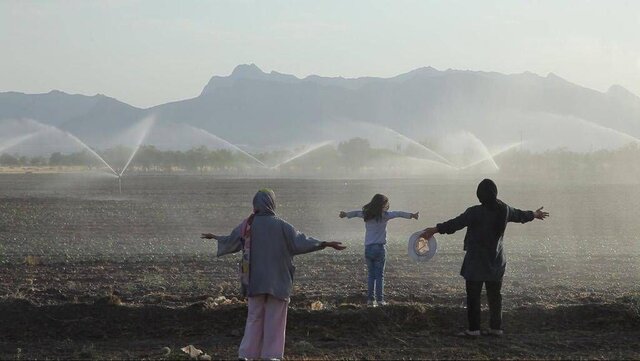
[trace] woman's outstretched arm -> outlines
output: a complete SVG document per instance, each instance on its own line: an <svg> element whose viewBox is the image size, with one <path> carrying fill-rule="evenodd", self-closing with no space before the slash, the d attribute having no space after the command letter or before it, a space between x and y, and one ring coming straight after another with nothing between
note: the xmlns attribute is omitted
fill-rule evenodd
<svg viewBox="0 0 640 361"><path fill-rule="evenodd" d="M327 242L318 240L311 237L307 237L305 234L298 231L291 225L283 221L283 233L288 243L291 254L296 255L313 252L316 251L321 250L327 247L333 248L337 250L342 250L346 248L341 242Z"/></svg>
<svg viewBox="0 0 640 361"><path fill-rule="evenodd" d="M242 249L241 232L242 224L240 224L232 231L230 235L226 236L220 236L210 233L203 233L200 238L205 239L215 239L218 241L218 245L217 256L219 257L228 254L237 252Z"/></svg>
<svg viewBox="0 0 640 361"><path fill-rule="evenodd" d="M540 208L535 211L534 212L534 217L537 219L543 220L551 215L547 212L542 210L545 208L542 205Z"/></svg>
<svg viewBox="0 0 640 361"><path fill-rule="evenodd" d="M435 227L426 228L424 234L423 232L423 237L427 239L438 233L445 234L452 234L461 229L468 226L471 221L471 212L469 208L466 211L457 217L449 220L445 222L437 224Z"/></svg>
<svg viewBox="0 0 640 361"><path fill-rule="evenodd" d="M533 216L537 218L535 219L543 220L548 217L549 217L549 212L547 212L543 211L544 207L541 207L537 209L535 210L537 211L533 212Z"/></svg>
<svg viewBox="0 0 640 361"><path fill-rule="evenodd" d="M535 220L533 219L538 219L543 220L550 215L542 209L545 207L541 207L535 211L524 211L513 207L509 207L509 213L508 222L526 223Z"/></svg>

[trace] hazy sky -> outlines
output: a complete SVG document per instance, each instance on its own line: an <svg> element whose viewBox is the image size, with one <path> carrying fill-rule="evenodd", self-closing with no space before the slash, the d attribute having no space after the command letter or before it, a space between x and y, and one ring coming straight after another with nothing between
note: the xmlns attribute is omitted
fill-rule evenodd
<svg viewBox="0 0 640 361"><path fill-rule="evenodd" d="M311 74L330 76L392 76L423 66L516 73L530 71L543 75L552 72L570 81L602 91L617 83L640 95L640 1L528 1L506 0L430 1L318 0L302 1L188 1L133 0L123 1L28 1L0 0L0 91L47 92L53 89L90 95L104 93L141 108L197 96L212 75L228 75L238 63L254 63L266 71L274 70L302 77Z"/></svg>

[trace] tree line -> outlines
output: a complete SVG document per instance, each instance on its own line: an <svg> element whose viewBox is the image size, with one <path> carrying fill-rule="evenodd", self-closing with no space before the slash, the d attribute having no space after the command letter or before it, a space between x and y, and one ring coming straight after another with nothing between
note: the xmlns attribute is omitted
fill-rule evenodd
<svg viewBox="0 0 640 361"><path fill-rule="evenodd" d="M501 174L528 177L544 176L553 179L569 179L573 177L591 177L596 174L615 178L640 180L640 146L636 142L617 149L599 150L585 153L573 152L566 149L558 149L535 153L529 151L515 149L498 156L495 160L499 166ZM223 149L211 149L201 146L184 151L160 150L151 144L140 148L131 162L131 168L141 172L187 171L196 172L218 171L272 167L296 155L296 152L276 151L248 155L240 152ZM354 138L336 145L327 145L274 168L281 171L315 173L324 173L334 171L340 174L346 174L364 169L391 168L399 164L406 164L407 155L416 157L411 148L390 150L372 147L366 139ZM92 169L104 167L103 162L86 150L67 154L56 152L47 157L41 156L28 157L23 155L4 153L0 155L0 166L9 167L40 167L45 166L56 167L71 166ZM126 147L116 147L98 153L102 158L116 170L124 165L132 154L133 150ZM471 167L468 171L473 172L475 168Z"/></svg>

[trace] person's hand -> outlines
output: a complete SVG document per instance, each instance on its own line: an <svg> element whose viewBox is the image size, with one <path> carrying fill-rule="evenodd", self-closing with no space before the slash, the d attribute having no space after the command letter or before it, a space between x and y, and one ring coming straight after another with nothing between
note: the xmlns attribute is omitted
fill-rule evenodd
<svg viewBox="0 0 640 361"><path fill-rule="evenodd" d="M541 207L535 211L534 214L534 218L542 220L549 216L549 213L544 211L543 210L544 207Z"/></svg>
<svg viewBox="0 0 640 361"><path fill-rule="evenodd" d="M216 239L216 236L214 234L210 233L202 233L200 237L202 239Z"/></svg>
<svg viewBox="0 0 640 361"><path fill-rule="evenodd" d="M322 242L322 246L326 248L327 247L332 248L339 251L343 250L347 248L346 246L343 246L341 242Z"/></svg>
<svg viewBox="0 0 640 361"><path fill-rule="evenodd" d="M423 232L421 236L426 239L428 240L429 239L438 232L438 231L437 227L429 227L431 228L426 228L424 232Z"/></svg>
<svg viewBox="0 0 640 361"><path fill-rule="evenodd" d="M341 218L345 218L347 215L347 213L343 211L340 211L339 216Z"/></svg>
<svg viewBox="0 0 640 361"><path fill-rule="evenodd" d="M411 214L411 217L409 218L416 219L416 221L419 217L419 212L418 212Z"/></svg>

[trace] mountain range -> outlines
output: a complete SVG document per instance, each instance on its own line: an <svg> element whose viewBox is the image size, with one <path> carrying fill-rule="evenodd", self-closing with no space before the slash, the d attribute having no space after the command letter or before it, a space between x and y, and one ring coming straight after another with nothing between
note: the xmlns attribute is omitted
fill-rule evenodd
<svg viewBox="0 0 640 361"><path fill-rule="evenodd" d="M229 76L213 76L198 97L141 109L101 94L90 96L70 94L55 90L45 94L0 93L0 122L19 122L29 119L69 131L96 148L112 146L117 143L120 136L142 119L153 117L158 131L150 133L146 143L157 143L179 148L193 142L194 135L177 134L175 129L201 129L248 149L268 149L333 140L337 141L359 136L384 143L384 138L398 137L456 148L466 146L456 142L458 134L471 134L489 148L493 148L522 141L530 148L543 149L562 147L579 150L611 147L637 141L640 136L640 98L617 84L604 93L572 83L553 74L542 76L527 72L519 74L456 70L441 71L430 67L421 68L390 78L363 77L359 78L325 77L313 75L302 78L273 71L268 74L253 64L237 66ZM12 136L5 131L0 140Z"/></svg>

